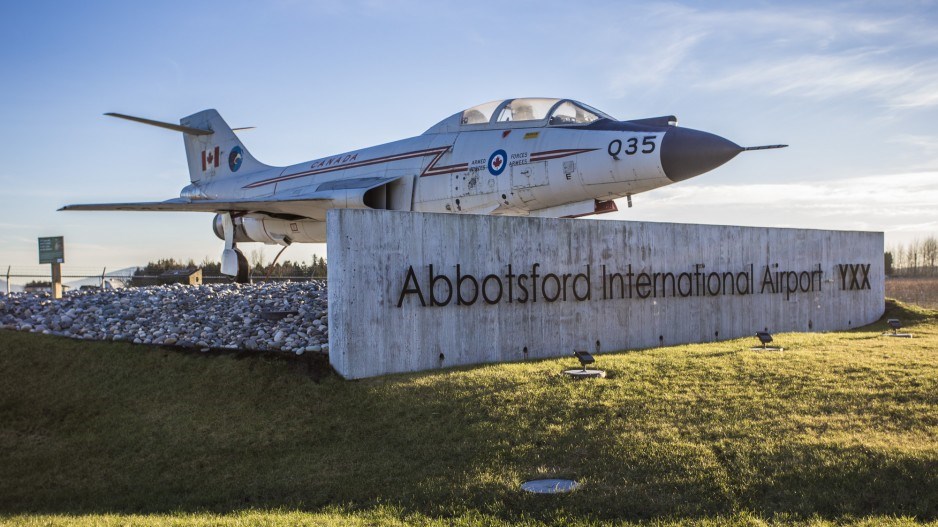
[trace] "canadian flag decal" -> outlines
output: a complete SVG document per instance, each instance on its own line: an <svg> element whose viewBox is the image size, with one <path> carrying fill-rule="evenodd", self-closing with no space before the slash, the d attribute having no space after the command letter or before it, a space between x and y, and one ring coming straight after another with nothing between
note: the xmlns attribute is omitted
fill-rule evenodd
<svg viewBox="0 0 938 527"><path fill-rule="evenodd" d="M214 146L214 150L205 151L204 149L202 152L202 170L204 171L211 167L219 167L220 150L218 146Z"/></svg>

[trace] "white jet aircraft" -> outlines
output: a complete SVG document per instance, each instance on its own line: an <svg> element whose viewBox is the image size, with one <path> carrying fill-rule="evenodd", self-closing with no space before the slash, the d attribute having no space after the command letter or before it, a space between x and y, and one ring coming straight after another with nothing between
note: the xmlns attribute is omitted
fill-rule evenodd
<svg viewBox="0 0 938 527"><path fill-rule="evenodd" d="M693 177L720 166L743 151L785 147L777 145L744 148L726 139L706 132L677 127L674 116L622 121L572 99L522 98L488 102L449 116L419 136L284 167L271 167L256 161L215 109L205 110L182 119L179 125L113 113L107 115L183 132L191 182L177 198L159 202L68 205L59 210L183 211L215 212L213 230L225 243L221 272L247 281L247 261L235 245L241 241L288 245L294 242L315 243L326 242L325 215L330 208L366 208L424 212L517 215L572 218L618 210L613 199L630 196Z"/></svg>

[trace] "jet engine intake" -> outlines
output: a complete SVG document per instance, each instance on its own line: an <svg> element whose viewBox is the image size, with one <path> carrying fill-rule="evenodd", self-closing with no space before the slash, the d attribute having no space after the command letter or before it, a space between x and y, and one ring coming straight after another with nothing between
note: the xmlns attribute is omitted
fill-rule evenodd
<svg viewBox="0 0 938 527"><path fill-rule="evenodd" d="M234 243L245 242L250 242L255 241L250 238L244 230L242 222L242 218L233 218L234 230ZM223 214L216 214L213 220L212 226L214 234L221 240L225 240Z"/></svg>
<svg viewBox="0 0 938 527"><path fill-rule="evenodd" d="M362 201L364 206L372 209L393 210L412 210L413 202L413 194L414 176L404 176L397 179L370 189L363 194Z"/></svg>

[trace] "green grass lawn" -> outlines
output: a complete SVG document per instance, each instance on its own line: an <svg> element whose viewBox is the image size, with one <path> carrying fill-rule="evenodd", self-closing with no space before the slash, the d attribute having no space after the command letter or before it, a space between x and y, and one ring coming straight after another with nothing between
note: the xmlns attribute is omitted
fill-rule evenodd
<svg viewBox="0 0 938 527"><path fill-rule="evenodd" d="M192 354L120 343L94 343L5 331L0 332L0 523L19 525L508 525L777 525L887 525L938 524L938 312L892 305L887 315L904 319L915 339L881 337L884 323L847 332L775 335L784 352L751 351L755 338L600 355L597 363L610 377L593 381L570 381L558 373L576 363L572 358L436 371L351 382L308 374L307 364L255 356ZM583 484L575 493L556 496L529 495L518 489L523 480L541 477L570 477Z"/></svg>

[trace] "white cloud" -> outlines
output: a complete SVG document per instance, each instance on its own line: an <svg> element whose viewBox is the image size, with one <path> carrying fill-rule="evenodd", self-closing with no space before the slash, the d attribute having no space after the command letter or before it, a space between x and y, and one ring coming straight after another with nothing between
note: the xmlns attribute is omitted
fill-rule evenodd
<svg viewBox="0 0 938 527"><path fill-rule="evenodd" d="M631 90L669 82L727 92L751 91L823 100L852 95L866 98L885 108L898 109L938 107L938 63L934 60L938 35L926 18L905 14L862 12L863 6L803 7L788 5L772 5L766 8L719 10L700 10L681 5L664 3L655 5L633 19L633 30L625 32L608 28L595 37L598 50L607 50L608 86L615 94L627 94Z"/></svg>
<svg viewBox="0 0 938 527"><path fill-rule="evenodd" d="M933 71L930 75L925 75L923 79L918 79L914 88L898 95L893 102L893 106L899 108L914 108L938 106L938 91L936 88L938 77Z"/></svg>
<svg viewBox="0 0 938 527"><path fill-rule="evenodd" d="M649 43L629 53L623 54L617 62L610 81L610 89L616 93L627 92L632 86L641 86L645 87L657 85L667 81L676 68L681 66L695 46L705 37L705 33L700 32L693 34L685 34L671 38L668 43L661 45Z"/></svg>
<svg viewBox="0 0 938 527"><path fill-rule="evenodd" d="M938 136L909 134L902 134L894 137L889 140L890 143L905 144L911 145L920 148L925 151L931 153L938 153Z"/></svg>
<svg viewBox="0 0 938 527"><path fill-rule="evenodd" d="M930 62L907 65L894 64L882 51L852 51L835 55L807 55L771 62L745 65L716 79L699 83L701 87L720 90L745 88L762 91L772 95L789 94L808 98L827 99L848 95L859 95L878 100L882 106L898 108L912 108L938 105L938 94L933 90L938 81L938 63Z"/></svg>
<svg viewBox="0 0 938 527"><path fill-rule="evenodd" d="M674 185L633 197L635 207L631 210L620 205L620 212L604 216L611 219L807 228L884 231L888 237L901 239L936 232L938 224L938 172L918 172L913 173L851 178L818 182L796 182L781 184L718 185L700 186L693 184Z"/></svg>

